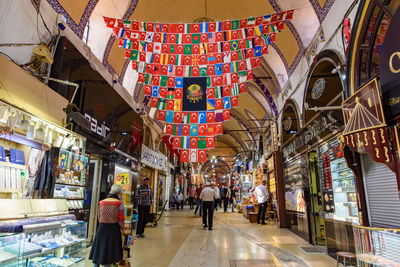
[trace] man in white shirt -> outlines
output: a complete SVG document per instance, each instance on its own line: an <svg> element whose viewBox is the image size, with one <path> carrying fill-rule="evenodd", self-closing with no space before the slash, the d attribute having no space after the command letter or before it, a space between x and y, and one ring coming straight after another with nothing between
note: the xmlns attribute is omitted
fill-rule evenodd
<svg viewBox="0 0 400 267"><path fill-rule="evenodd" d="M267 204L268 194L268 192L265 186L266 186L267 182L266 180L263 180L261 184L257 186L254 192L254 194L257 200L259 208L258 213L257 222L259 225L261 220L261 224L265 225L265 216Z"/></svg>
<svg viewBox="0 0 400 267"><path fill-rule="evenodd" d="M216 192L214 188L210 187L210 182L206 182L206 188L203 189L200 195L200 200L202 200L203 210L203 228L207 228L208 226L208 230L212 230L213 222L213 205L216 198ZM207 214L208 216L208 222L207 219Z"/></svg>
<svg viewBox="0 0 400 267"><path fill-rule="evenodd" d="M218 206L220 202L221 198L220 194L220 190L218 186L215 183L214 186L213 185L215 192L216 190L216 200L214 202L214 208L217 212L218 210Z"/></svg>

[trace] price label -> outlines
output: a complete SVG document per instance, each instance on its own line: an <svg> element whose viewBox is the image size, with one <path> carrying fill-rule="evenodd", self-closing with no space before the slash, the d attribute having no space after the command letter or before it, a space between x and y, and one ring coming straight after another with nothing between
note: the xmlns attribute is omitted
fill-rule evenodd
<svg viewBox="0 0 400 267"><path fill-rule="evenodd" d="M130 178L129 173L119 173L121 174L117 174L115 178L115 183L120 185L122 186L131 184L130 183Z"/></svg>

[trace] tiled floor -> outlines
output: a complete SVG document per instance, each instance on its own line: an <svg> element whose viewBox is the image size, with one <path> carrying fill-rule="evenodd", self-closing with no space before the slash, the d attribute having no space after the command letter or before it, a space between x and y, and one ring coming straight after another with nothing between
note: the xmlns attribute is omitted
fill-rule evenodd
<svg viewBox="0 0 400 267"><path fill-rule="evenodd" d="M263 225L251 224L244 218L242 214L217 212L214 217L214 231L203 230L200 217L195 215L187 209L183 211L174 211L166 212L156 228L147 227L145 233L148 238L136 240L133 246L131 264L135 267L150 267L154 266L187 267L205 266L250 267L301 266L324 267L336 266L336 261L326 255L307 255L300 251L299 246L309 246L309 244L286 229L278 229L275 224L269 225Z"/></svg>

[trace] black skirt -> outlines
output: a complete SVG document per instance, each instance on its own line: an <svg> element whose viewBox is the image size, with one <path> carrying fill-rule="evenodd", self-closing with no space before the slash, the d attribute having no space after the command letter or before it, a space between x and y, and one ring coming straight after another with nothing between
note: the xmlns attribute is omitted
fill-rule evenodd
<svg viewBox="0 0 400 267"><path fill-rule="evenodd" d="M121 234L120 227L118 223L112 224L104 224L100 223L97 233L90 252L89 258L96 264L111 264L119 262L123 259L122 244L122 239Z"/></svg>

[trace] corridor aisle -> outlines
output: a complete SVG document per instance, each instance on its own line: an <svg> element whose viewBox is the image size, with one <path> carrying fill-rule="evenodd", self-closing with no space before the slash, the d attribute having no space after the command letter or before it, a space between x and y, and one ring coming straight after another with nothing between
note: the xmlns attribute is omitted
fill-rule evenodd
<svg viewBox="0 0 400 267"><path fill-rule="evenodd" d="M166 212L156 228L147 227L145 232L148 238L136 240L132 250L133 252L132 266L137 267L165 266L176 267L217 266L240 267L247 267L304 266L324 267L336 266L336 261L326 255L306 255L299 250L298 246L310 246L306 242L286 229L278 229L275 224L265 225L250 224L241 214L216 212L214 218L214 231L203 230L199 216L194 216L192 212L183 210Z"/></svg>

